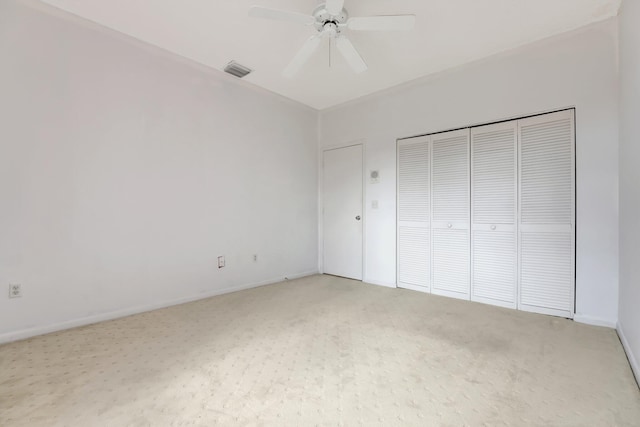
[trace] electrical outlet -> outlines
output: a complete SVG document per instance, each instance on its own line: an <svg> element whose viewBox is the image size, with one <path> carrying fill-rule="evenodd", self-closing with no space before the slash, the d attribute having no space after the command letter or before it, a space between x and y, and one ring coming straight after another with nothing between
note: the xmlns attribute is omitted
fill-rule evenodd
<svg viewBox="0 0 640 427"><path fill-rule="evenodd" d="M17 298L22 297L22 291L21 284L10 284L9 287L9 298Z"/></svg>
<svg viewBox="0 0 640 427"><path fill-rule="evenodd" d="M223 256L219 256L218 259L218 268L222 268L225 267L225 257Z"/></svg>
<svg viewBox="0 0 640 427"><path fill-rule="evenodd" d="M258 256L259 255L255 254L253 256L253 261L256 262L258 261Z"/></svg>

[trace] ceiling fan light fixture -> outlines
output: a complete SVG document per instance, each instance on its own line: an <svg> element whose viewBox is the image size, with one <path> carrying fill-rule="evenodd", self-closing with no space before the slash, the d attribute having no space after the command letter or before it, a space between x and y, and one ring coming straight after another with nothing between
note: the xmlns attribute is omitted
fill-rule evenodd
<svg viewBox="0 0 640 427"><path fill-rule="evenodd" d="M319 33L311 37L301 48L283 72L284 77L290 78L297 73L310 58L317 49L322 38L329 38L331 42L330 46L335 45L354 73L358 74L367 70L367 65L351 41L343 34L343 30L354 31L409 31L415 26L415 15L389 15L351 18L344 6L346 0L323 0L309 16L297 12L285 11L254 6L249 11L249 15L255 17L281 21L309 24L313 24Z"/></svg>

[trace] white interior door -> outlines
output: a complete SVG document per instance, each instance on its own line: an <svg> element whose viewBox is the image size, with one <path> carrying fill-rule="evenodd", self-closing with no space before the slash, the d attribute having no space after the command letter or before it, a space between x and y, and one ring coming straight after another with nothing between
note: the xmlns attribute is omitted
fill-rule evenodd
<svg viewBox="0 0 640 427"><path fill-rule="evenodd" d="M470 195L469 172L469 129L431 135L431 185L432 207L431 223L432 233L432 273L431 292L436 294L464 299L470 299L470 280L469 276L470 250Z"/></svg>
<svg viewBox="0 0 640 427"><path fill-rule="evenodd" d="M572 318L574 311L575 279L575 159L574 110L569 110L525 119L519 121L519 202L520 220L519 224L520 274L519 309Z"/></svg>
<svg viewBox="0 0 640 427"><path fill-rule="evenodd" d="M517 307L517 234L516 230L517 214L517 120L503 123L473 128L471 132L471 161L472 227L471 300L512 308Z"/></svg>
<svg viewBox="0 0 640 427"><path fill-rule="evenodd" d="M323 162L323 269L324 273L358 280L362 280L363 268L363 158L362 144L353 146L324 151Z"/></svg>
<svg viewBox="0 0 640 427"><path fill-rule="evenodd" d="M397 189L398 198L397 203L397 286L404 288L430 292L431 273L430 204L430 136L407 139L398 142L397 168L398 172Z"/></svg>

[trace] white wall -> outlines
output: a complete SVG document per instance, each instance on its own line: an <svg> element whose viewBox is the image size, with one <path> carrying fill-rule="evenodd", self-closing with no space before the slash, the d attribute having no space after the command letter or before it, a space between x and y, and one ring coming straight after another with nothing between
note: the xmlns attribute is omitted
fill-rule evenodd
<svg viewBox="0 0 640 427"><path fill-rule="evenodd" d="M576 106L577 131L577 320L612 326L616 325L618 300L618 131L617 103L617 20L610 20L590 27L557 37L393 90L322 112L320 120L321 146L326 147L364 138L366 146L366 171L380 169L381 183L366 185L366 246L365 281L391 285L395 283L395 214L396 210L395 195L396 182L395 157L396 138L412 136L568 107ZM379 210L370 209L372 199L379 201Z"/></svg>
<svg viewBox="0 0 640 427"><path fill-rule="evenodd" d="M199 69L92 26L44 13L12 0L2 0L0 10L0 342L223 291L317 271L317 112L263 91L249 89L228 76ZM19 299L7 299L9 283L22 283L24 296ZM218 271L216 256L226 255L227 267ZM260 255L254 264L252 254Z"/></svg>
<svg viewBox="0 0 640 427"><path fill-rule="evenodd" d="M618 330L636 375L640 382L640 125L638 121L640 117L640 26L640 2L636 0L624 0L620 16L620 67L621 85L620 96L620 279L620 297Z"/></svg>

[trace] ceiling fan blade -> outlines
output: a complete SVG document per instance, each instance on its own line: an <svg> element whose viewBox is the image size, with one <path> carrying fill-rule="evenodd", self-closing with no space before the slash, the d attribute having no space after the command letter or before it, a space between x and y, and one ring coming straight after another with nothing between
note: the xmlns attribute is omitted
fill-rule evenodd
<svg viewBox="0 0 640 427"><path fill-rule="evenodd" d="M309 38L300 50L288 65L283 72L283 75L288 78L293 77L299 70L310 58L317 49L322 41L321 37L316 35Z"/></svg>
<svg viewBox="0 0 640 427"><path fill-rule="evenodd" d="M344 0L326 0L326 4L325 6L327 11L332 15L338 15L341 13L344 6Z"/></svg>
<svg viewBox="0 0 640 427"><path fill-rule="evenodd" d="M266 8L258 6L252 6L249 11L249 16L254 17L288 22L304 24L311 24L315 22L315 18L313 16L295 12Z"/></svg>
<svg viewBox="0 0 640 427"><path fill-rule="evenodd" d="M412 30L415 24L416 15L390 15L388 16L356 17L349 19L348 23L348 27L350 30L361 31L405 31Z"/></svg>
<svg viewBox="0 0 640 427"><path fill-rule="evenodd" d="M343 36L336 38L336 46L349 65L356 74L362 73L368 69L366 64L350 40Z"/></svg>

